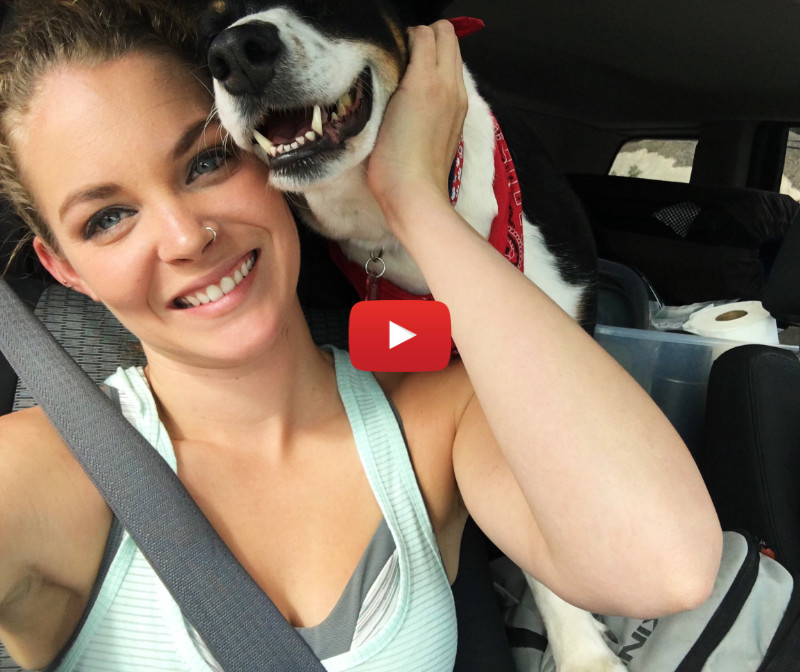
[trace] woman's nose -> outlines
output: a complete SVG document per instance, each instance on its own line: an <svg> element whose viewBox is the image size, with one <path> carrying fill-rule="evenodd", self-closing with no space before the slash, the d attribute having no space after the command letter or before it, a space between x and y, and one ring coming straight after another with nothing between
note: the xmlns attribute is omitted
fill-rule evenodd
<svg viewBox="0 0 800 672"><path fill-rule="evenodd" d="M217 231L198 213L178 199L174 199L168 207L162 207L162 214L159 227L159 249L162 260L170 263L195 260L199 258L207 248L217 240Z"/></svg>

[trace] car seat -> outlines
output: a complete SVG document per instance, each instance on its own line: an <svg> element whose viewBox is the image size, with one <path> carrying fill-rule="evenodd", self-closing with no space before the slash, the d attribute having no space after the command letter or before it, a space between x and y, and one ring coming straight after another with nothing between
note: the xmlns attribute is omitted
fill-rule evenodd
<svg viewBox="0 0 800 672"><path fill-rule="evenodd" d="M707 393L704 450L696 457L724 529L745 529L774 551L777 559L795 574L800 573L800 420L800 362L795 352L762 345L746 345L727 350L712 365Z"/></svg>
<svg viewBox="0 0 800 672"><path fill-rule="evenodd" d="M755 189L688 184L605 175L572 174L569 178L589 217L600 257L630 266L646 276L667 305L684 305L706 301L733 300L761 300L778 249L792 222L800 216L800 205L787 195Z"/></svg>
<svg viewBox="0 0 800 672"><path fill-rule="evenodd" d="M734 348L722 354L712 365L707 394L704 449L697 459L724 527L745 529L755 535L774 551L778 560L796 574L800 573L800 362L795 351L760 345L747 345ZM764 305L782 326L800 325L800 221L795 221L775 259L773 269L764 291Z"/></svg>
<svg viewBox="0 0 800 672"><path fill-rule="evenodd" d="M661 301L647 279L640 273L634 269L621 263L601 258L598 262L597 303L597 324L611 326L645 330L650 328L651 311L661 305Z"/></svg>

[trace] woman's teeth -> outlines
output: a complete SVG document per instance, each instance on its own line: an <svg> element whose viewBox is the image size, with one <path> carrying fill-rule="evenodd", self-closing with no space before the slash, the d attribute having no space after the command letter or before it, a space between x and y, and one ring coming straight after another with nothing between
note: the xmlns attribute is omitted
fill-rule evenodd
<svg viewBox="0 0 800 672"><path fill-rule="evenodd" d="M232 291L249 273L255 262L255 253L252 253L244 263L229 276L225 276L216 284L209 285L204 290L191 295L177 298L174 302L177 307L182 308L194 307L216 301Z"/></svg>

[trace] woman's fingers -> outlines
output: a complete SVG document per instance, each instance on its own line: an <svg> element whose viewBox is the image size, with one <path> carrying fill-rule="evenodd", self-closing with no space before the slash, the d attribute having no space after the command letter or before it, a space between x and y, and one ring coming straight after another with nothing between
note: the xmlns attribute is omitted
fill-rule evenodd
<svg viewBox="0 0 800 672"><path fill-rule="evenodd" d="M379 201L397 194L404 186L415 188L433 185L443 193L447 193L447 179L458 144L467 107L467 98L459 46L452 25L444 20L430 26L420 26L409 29L410 58L407 69L387 108L376 145L371 158L369 173L370 183Z"/></svg>

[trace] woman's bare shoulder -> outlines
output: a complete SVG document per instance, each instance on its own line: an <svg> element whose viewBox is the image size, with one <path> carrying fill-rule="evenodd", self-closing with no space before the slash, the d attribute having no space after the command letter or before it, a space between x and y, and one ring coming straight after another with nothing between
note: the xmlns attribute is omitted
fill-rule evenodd
<svg viewBox="0 0 800 672"><path fill-rule="evenodd" d="M102 497L88 478L42 410L37 407L31 408L0 416L0 511L3 515L11 509L19 509L14 503L27 504L30 509L41 512L50 508L56 513L68 505L97 510L105 507Z"/></svg>
<svg viewBox="0 0 800 672"><path fill-rule="evenodd" d="M24 440L37 436L42 439L62 443L57 433L42 410L38 407L32 407L0 416L0 446L6 447L19 440Z"/></svg>
<svg viewBox="0 0 800 672"><path fill-rule="evenodd" d="M106 541L111 521L111 513L98 492L40 409L32 408L0 417L0 632L8 649L25 665L37 669L46 665L58 651L74 628L91 591Z"/></svg>
<svg viewBox="0 0 800 672"><path fill-rule="evenodd" d="M0 503L5 504L10 493L24 499L35 495L41 486L53 479L73 477L80 468L42 410L35 407L0 416Z"/></svg>
<svg viewBox="0 0 800 672"><path fill-rule="evenodd" d="M457 416L467 406L474 392L464 366L460 360L455 360L443 370L432 372L376 374L377 379L386 393L396 405L420 410L453 411Z"/></svg>
<svg viewBox="0 0 800 672"><path fill-rule="evenodd" d="M64 460L66 448L44 413L37 406L0 416L0 497L5 499L8 491L17 491L21 494L35 483L27 483L28 479L35 481L50 470L53 465Z"/></svg>
<svg viewBox="0 0 800 672"><path fill-rule="evenodd" d="M69 547L83 534L87 547L94 548L98 543L102 545L110 523L110 512L100 494L85 474L43 412L37 407L0 416L0 574L5 561L14 558L32 567L39 566L43 571L54 569L56 579L62 579L65 585L84 582L76 574L76 559L71 558Z"/></svg>

